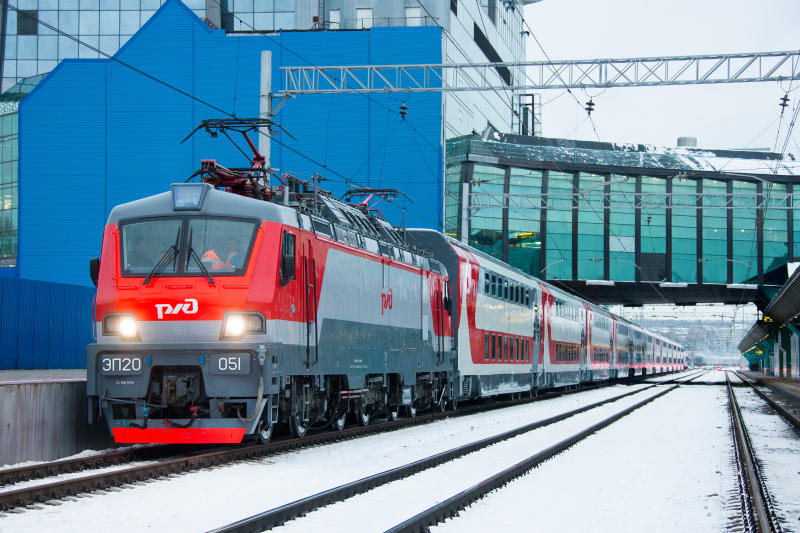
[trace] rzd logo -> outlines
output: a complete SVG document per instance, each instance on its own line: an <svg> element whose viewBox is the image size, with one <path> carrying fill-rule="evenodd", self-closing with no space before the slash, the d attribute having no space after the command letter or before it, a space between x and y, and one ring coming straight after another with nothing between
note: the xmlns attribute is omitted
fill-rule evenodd
<svg viewBox="0 0 800 533"><path fill-rule="evenodd" d="M381 293L381 307L382 305L381 314L383 315L385 310L392 310L392 289L389 289L388 293Z"/></svg>
<svg viewBox="0 0 800 533"><path fill-rule="evenodd" d="M183 303L178 303L173 306L169 304L154 304L157 311L158 319L163 319L165 315L174 315L182 312L186 314L196 314L198 310L198 303L196 299L190 298L186 298Z"/></svg>

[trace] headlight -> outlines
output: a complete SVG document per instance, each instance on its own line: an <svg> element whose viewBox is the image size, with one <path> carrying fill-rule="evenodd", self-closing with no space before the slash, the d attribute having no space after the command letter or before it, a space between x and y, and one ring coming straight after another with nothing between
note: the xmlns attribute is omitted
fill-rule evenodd
<svg viewBox="0 0 800 533"><path fill-rule="evenodd" d="M222 338L239 338L246 334L256 334L265 332L265 318L259 313L232 313L230 312L225 314L222 329Z"/></svg>
<svg viewBox="0 0 800 533"><path fill-rule="evenodd" d="M139 339L139 334L137 325L133 314L128 313L126 314L109 314L104 316L103 323L103 334L107 336L118 336L125 340Z"/></svg>

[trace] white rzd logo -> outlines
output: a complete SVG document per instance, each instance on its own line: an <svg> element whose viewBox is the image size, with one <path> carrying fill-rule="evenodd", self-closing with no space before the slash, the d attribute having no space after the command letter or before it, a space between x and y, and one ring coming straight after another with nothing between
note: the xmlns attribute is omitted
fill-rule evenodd
<svg viewBox="0 0 800 533"><path fill-rule="evenodd" d="M198 303L196 299L190 298L186 298L183 303L178 303L173 306L169 304L154 304L157 311L158 319L163 319L165 315L174 315L182 312L186 314L196 314L198 310Z"/></svg>

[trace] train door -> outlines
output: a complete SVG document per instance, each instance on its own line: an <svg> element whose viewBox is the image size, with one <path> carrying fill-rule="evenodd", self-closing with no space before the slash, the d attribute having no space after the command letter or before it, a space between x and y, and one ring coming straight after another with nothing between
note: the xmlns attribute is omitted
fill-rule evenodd
<svg viewBox="0 0 800 533"><path fill-rule="evenodd" d="M590 313L584 308L579 308L580 326L581 331L580 336L579 378L581 382L588 380L587 376L588 362L589 358L588 347L590 345L589 332Z"/></svg>
<svg viewBox="0 0 800 533"><path fill-rule="evenodd" d="M540 339L541 331L540 318L541 312L539 294L535 288L531 288L532 312L532 318L533 322L532 327L532 342L531 346L532 350L531 356L532 370L534 373L537 371L540 351Z"/></svg>
<svg viewBox="0 0 800 533"><path fill-rule="evenodd" d="M311 238L304 241L301 257L301 274L303 289L302 294L303 302L306 340L305 345L305 367L309 368L319 360L318 348L317 307L317 283L316 266Z"/></svg>
<svg viewBox="0 0 800 533"><path fill-rule="evenodd" d="M441 363L441 359L444 351L444 337L443 335L444 329L443 295L441 279L437 277L433 277L429 279L433 286L433 301L434 339L433 345L435 352L435 361L437 365Z"/></svg>

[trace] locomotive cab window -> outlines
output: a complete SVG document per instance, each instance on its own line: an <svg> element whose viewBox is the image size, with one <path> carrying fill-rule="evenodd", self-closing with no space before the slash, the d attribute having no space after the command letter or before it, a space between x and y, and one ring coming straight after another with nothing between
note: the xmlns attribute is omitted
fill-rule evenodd
<svg viewBox="0 0 800 533"><path fill-rule="evenodd" d="M295 279L295 235L288 232L284 232L283 237L281 258L280 267L280 275L281 285L286 285L290 280Z"/></svg>
<svg viewBox="0 0 800 533"><path fill-rule="evenodd" d="M168 276L243 275L247 267L257 228L256 221L217 217L193 216L189 217L168 217L125 221L120 224L120 245L122 277L146 277L151 275Z"/></svg>

